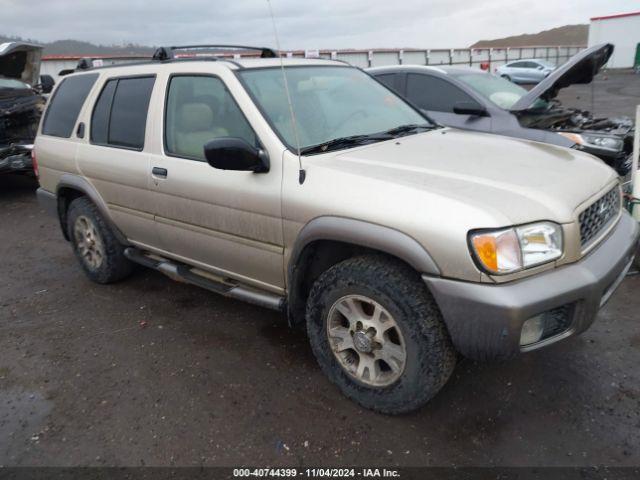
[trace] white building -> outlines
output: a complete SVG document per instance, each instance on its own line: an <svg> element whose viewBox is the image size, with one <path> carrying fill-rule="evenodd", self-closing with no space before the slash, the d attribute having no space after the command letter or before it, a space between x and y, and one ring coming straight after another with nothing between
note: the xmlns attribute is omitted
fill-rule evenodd
<svg viewBox="0 0 640 480"><path fill-rule="evenodd" d="M608 68L631 68L640 63L640 11L627 13L596 17L591 18L588 41L588 45L590 46L602 43L612 43L615 47L614 53L608 63Z"/></svg>

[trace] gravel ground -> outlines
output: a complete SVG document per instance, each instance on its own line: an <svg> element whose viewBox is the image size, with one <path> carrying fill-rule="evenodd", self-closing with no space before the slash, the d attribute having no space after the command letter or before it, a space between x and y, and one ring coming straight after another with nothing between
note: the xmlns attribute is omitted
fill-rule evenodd
<svg viewBox="0 0 640 480"><path fill-rule="evenodd" d="M81 272L54 219L47 217L36 204L33 179L3 176L0 180L0 363L0 465L353 465L564 466L583 465L640 466L640 300L640 275L628 276L588 333L506 363L461 362L448 385L428 406L411 415L388 417L365 411L341 396L319 371L303 333L289 330L278 314L212 294L197 287L176 283L156 272L140 269L129 280L110 286L93 285ZM607 104L622 102L615 87L609 89Z"/></svg>

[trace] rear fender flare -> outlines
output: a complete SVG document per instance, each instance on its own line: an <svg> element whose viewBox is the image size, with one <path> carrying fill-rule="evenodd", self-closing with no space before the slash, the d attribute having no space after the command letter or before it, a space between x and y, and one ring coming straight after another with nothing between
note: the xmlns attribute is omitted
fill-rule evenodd
<svg viewBox="0 0 640 480"><path fill-rule="evenodd" d="M125 236L115 224L112 218L106 203L92 184L84 178L77 175L69 174L63 174L61 177L56 189L56 194L58 201L58 214L63 234L67 240L69 240L65 222L64 220L66 213L65 207L61 193L64 189L71 189L79 192L88 198L94 203L105 220L112 230L118 241L125 245L129 244Z"/></svg>

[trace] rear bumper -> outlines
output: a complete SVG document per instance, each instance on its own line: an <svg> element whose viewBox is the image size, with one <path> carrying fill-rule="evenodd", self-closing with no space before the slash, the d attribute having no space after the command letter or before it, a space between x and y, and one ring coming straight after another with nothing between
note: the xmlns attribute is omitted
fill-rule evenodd
<svg viewBox="0 0 640 480"><path fill-rule="evenodd" d="M471 283L427 276L423 277L440 308L454 344L459 352L470 358L477 359L504 358L545 346L572 335L581 333L592 324L600 308L609 298L623 279L633 260L640 233L638 224L625 212L612 232L598 247L578 262L504 285ZM521 326L527 319L554 309L567 312L566 328L561 332L532 345L520 347Z"/></svg>
<svg viewBox="0 0 640 480"><path fill-rule="evenodd" d="M58 210L57 197L55 194L43 189L44 188L38 188L36 192L36 196L39 204L42 209L46 211L47 214L57 217L58 215Z"/></svg>

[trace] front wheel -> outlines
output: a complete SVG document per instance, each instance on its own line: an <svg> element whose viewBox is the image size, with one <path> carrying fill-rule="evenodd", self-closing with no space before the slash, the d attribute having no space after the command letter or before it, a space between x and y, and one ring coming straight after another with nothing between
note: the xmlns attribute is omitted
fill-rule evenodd
<svg viewBox="0 0 640 480"><path fill-rule="evenodd" d="M321 275L312 287L307 306L307 329L313 351L323 371L340 389L346 396L365 407L382 413L397 414L412 411L427 403L444 385L454 370L456 355L439 311L433 299L417 273L399 261L381 256L367 255L346 260L334 266Z"/></svg>
<svg viewBox="0 0 640 480"><path fill-rule="evenodd" d="M508 75L502 75L502 78L506 79L507 81L511 81L511 77Z"/></svg>

